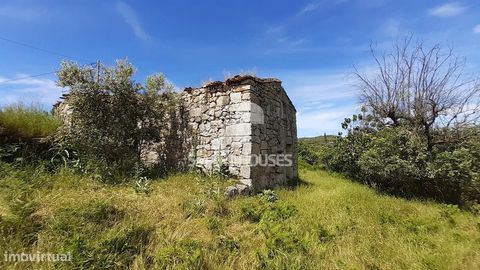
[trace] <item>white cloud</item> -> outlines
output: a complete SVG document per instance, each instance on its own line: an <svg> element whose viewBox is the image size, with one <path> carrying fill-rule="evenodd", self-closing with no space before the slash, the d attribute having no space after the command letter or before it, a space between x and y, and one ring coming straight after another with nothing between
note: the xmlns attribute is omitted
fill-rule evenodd
<svg viewBox="0 0 480 270"><path fill-rule="evenodd" d="M297 113L297 121L298 137L311 137L323 135L325 133L331 135L335 135L342 131L340 126L345 117L349 117L355 112L354 108L346 107L336 107L338 108L327 110L323 110L307 113L301 112Z"/></svg>
<svg viewBox="0 0 480 270"><path fill-rule="evenodd" d="M28 104L38 104L42 106L46 109L50 109L53 104L58 101L62 93L62 88L56 86L55 81L50 79L26 78L29 74L18 74L11 78L0 76L0 97L1 95L0 106L4 106L9 104L21 102ZM18 78L24 78L22 79L17 79Z"/></svg>
<svg viewBox="0 0 480 270"><path fill-rule="evenodd" d="M465 6L455 2L450 2L452 3L447 3L433 8L429 10L429 14L433 16L442 17L449 17L456 16L461 14L466 10Z"/></svg>
<svg viewBox="0 0 480 270"><path fill-rule="evenodd" d="M149 40L151 39L150 35L146 32L140 23L138 19L138 17L136 13L130 6L123 2L118 2L116 6L116 8L117 12L121 15L127 24L131 27L133 32L136 37L141 39L144 40Z"/></svg>
<svg viewBox="0 0 480 270"><path fill-rule="evenodd" d="M341 129L340 124L344 118L352 115L353 113L358 112L357 107L356 90L348 75L353 71L348 69L334 71L318 70L278 71L267 75L282 79L284 87L295 106L297 110L297 124L299 137L316 136L323 135L325 131L328 134L337 134Z"/></svg>
<svg viewBox="0 0 480 270"><path fill-rule="evenodd" d="M323 6L327 4L341 4L351 1L349 0L320 0L318 1L310 2L304 6L298 11L297 16L299 16L315 11L319 9Z"/></svg>
<svg viewBox="0 0 480 270"><path fill-rule="evenodd" d="M269 28L265 31L265 35L262 38L264 42L269 44L269 48L268 52L276 51L280 49L282 51L288 50L287 51L299 49L299 48L309 41L305 38L301 37L291 37L287 32L286 28L283 26L274 26Z"/></svg>
<svg viewBox="0 0 480 270"><path fill-rule="evenodd" d="M320 2L316 2L310 3L306 5L299 11L298 15L300 15L314 11L320 8L324 2L325 1L318 1Z"/></svg>
<svg viewBox="0 0 480 270"><path fill-rule="evenodd" d="M480 24L476 25L473 29L473 33L476 34L480 34Z"/></svg>

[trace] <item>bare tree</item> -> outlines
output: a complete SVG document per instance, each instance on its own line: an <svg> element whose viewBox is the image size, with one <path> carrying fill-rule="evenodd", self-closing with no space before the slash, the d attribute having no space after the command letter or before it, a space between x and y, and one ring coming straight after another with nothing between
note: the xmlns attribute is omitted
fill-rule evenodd
<svg viewBox="0 0 480 270"><path fill-rule="evenodd" d="M394 43L392 52L379 55L371 45L370 50L376 66L373 74L361 73L356 67L354 75L358 80L361 102L370 108L374 114L388 124L395 126L407 124L425 136L429 150L440 141L435 140L434 131L441 128L456 129L467 126L478 125L480 114L480 84L478 79L467 78L464 73L465 61L456 55L452 48L445 50L438 44L430 47L421 42L412 42L413 36Z"/></svg>

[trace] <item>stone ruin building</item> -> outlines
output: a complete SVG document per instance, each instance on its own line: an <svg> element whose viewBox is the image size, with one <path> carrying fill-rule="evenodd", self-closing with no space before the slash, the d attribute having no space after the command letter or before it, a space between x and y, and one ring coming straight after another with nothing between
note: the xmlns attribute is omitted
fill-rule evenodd
<svg viewBox="0 0 480 270"><path fill-rule="evenodd" d="M182 94L184 103L189 110L188 124L192 131L198 143L192 145L190 153L194 166L207 171L223 165L227 167L230 174L239 178L240 182L257 190L268 188L278 185L284 185L291 181L295 181L298 175L297 149L296 111L294 106L281 85L281 81L274 79L262 79L250 76L238 76L222 82L214 82L200 88L186 88ZM275 157L289 154L291 158L291 166L284 162L266 162L270 156Z"/></svg>
<svg viewBox="0 0 480 270"><path fill-rule="evenodd" d="M150 162L166 162L191 168L197 168L205 172L220 171L238 179L239 184L226 189L229 195L241 194L293 183L297 181L298 174L297 145L296 110L281 84L281 80L270 78L264 79L252 76L236 76L223 82L218 81L209 83L199 88L187 88L180 93L181 102L176 113L175 120L170 125L170 136L166 136L163 147L171 150L168 159L161 161L153 148L145 150L144 159Z"/></svg>

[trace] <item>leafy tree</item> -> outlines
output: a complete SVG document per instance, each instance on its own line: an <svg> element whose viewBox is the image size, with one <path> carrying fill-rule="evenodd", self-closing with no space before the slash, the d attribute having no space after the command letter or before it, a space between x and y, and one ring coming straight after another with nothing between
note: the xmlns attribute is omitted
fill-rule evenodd
<svg viewBox="0 0 480 270"><path fill-rule="evenodd" d="M167 112L173 105L175 98L173 87L162 74L156 74L147 78L146 87L134 81L135 68L132 64L124 60L119 60L113 68L98 63L96 67L88 66L81 66L72 62L63 62L58 73L58 85L62 87L69 87L69 92L66 101L69 110L68 123L59 136L84 153L102 159L124 171L128 170L136 163L140 162L141 153L142 149L147 142L157 142L161 140L161 133L166 127L165 119Z"/></svg>

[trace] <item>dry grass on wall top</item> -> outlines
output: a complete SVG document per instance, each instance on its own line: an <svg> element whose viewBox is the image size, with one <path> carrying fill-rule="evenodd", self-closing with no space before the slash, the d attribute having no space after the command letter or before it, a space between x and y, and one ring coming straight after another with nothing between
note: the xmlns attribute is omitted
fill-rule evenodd
<svg viewBox="0 0 480 270"><path fill-rule="evenodd" d="M1 108L0 109L0 135L5 136L24 139L41 138L54 134L60 125L60 120L58 119L50 113L43 110L40 106L30 105L28 106L20 103Z"/></svg>

